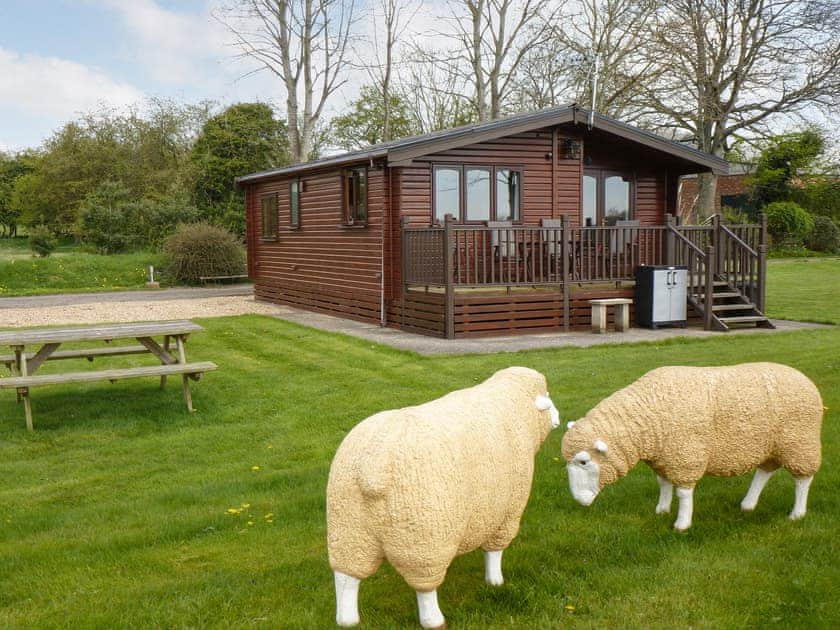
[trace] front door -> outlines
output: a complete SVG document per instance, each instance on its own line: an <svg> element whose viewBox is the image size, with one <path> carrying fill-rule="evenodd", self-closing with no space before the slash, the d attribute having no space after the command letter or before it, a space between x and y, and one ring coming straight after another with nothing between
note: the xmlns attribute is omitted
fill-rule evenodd
<svg viewBox="0 0 840 630"><path fill-rule="evenodd" d="M616 221L633 219L633 178L631 174L605 169L585 169L583 177L583 201L581 225L585 226L608 225L615 225Z"/></svg>

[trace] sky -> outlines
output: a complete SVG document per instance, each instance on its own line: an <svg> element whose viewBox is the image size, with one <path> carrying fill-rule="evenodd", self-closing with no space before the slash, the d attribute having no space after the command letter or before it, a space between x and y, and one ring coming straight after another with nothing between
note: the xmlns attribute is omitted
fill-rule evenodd
<svg viewBox="0 0 840 630"><path fill-rule="evenodd" d="M250 68L235 59L225 28L212 15L220 0L0 0L0 150L14 150L37 146L55 130L78 115L104 104L118 108L134 104L149 96L172 98L185 103L211 99L224 103L257 100L278 103L283 95L277 80L264 73L242 78Z"/></svg>

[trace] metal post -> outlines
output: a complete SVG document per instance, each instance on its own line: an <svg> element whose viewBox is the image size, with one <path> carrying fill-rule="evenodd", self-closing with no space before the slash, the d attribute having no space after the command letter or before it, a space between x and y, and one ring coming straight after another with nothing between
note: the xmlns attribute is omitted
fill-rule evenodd
<svg viewBox="0 0 840 630"><path fill-rule="evenodd" d="M758 254L758 275L756 291L756 295L753 300L759 312L765 314L766 282L767 260L767 252L768 248L767 241L767 215L761 212L760 217L760 228Z"/></svg>
<svg viewBox="0 0 840 630"><path fill-rule="evenodd" d="M569 261L569 240L568 215L561 215L561 260L562 276L563 298L563 328L564 332L569 332L570 328L570 323L569 319L570 315L569 310L570 285L571 283Z"/></svg>
<svg viewBox="0 0 840 630"><path fill-rule="evenodd" d="M706 251L705 287L704 308L704 329L708 331L713 330L713 313L714 289L715 267L715 247L707 244Z"/></svg>
<svg viewBox="0 0 840 630"><path fill-rule="evenodd" d="M445 296L444 311L445 333L445 338L450 339L454 339L454 290L452 244L453 225L454 219L452 215L446 214L444 220L443 246L444 266Z"/></svg>

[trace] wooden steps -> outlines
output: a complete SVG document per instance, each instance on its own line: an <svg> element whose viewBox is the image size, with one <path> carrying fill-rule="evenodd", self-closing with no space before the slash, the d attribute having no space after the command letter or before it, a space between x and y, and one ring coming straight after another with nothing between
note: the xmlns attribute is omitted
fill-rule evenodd
<svg viewBox="0 0 840 630"><path fill-rule="evenodd" d="M724 332L736 327L745 327L749 326L765 328L776 328L766 316L758 310L754 303L737 288L730 285L722 279L715 279L711 306L712 314L712 322L716 329ZM707 308L704 288L701 284L699 293L695 293L689 296L689 303L702 317L705 313Z"/></svg>

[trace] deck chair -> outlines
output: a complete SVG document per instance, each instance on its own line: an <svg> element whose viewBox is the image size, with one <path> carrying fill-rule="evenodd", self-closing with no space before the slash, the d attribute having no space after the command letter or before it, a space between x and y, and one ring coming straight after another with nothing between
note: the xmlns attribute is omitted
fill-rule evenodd
<svg viewBox="0 0 840 630"><path fill-rule="evenodd" d="M487 221L486 224L490 229L491 239L491 245L495 256L500 259L511 258L519 259L520 257L514 233L511 229L513 226L513 221Z"/></svg>
<svg viewBox="0 0 840 630"><path fill-rule="evenodd" d="M565 236L562 230L563 225L563 221L559 219L541 219L541 238L544 246L549 270L554 271L561 268L562 262L559 258L562 254L562 240Z"/></svg>

